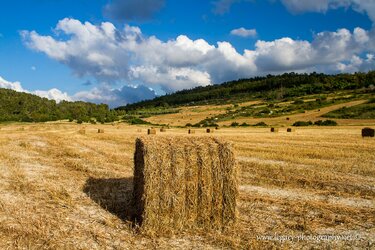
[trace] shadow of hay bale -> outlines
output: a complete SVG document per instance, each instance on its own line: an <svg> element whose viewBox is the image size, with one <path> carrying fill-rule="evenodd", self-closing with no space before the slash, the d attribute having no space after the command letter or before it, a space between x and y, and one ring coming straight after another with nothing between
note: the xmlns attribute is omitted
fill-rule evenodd
<svg viewBox="0 0 375 250"><path fill-rule="evenodd" d="M89 178L86 182L83 190L86 195L99 205L106 210L119 218L124 221L133 222L134 213L133 192L133 177L129 178L110 179L103 179Z"/></svg>

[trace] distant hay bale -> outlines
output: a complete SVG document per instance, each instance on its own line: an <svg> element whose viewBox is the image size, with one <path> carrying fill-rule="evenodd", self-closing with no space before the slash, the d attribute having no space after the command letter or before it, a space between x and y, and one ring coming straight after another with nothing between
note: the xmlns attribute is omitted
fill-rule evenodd
<svg viewBox="0 0 375 250"><path fill-rule="evenodd" d="M148 129L148 135L152 134L156 134L156 129L152 128L150 129Z"/></svg>
<svg viewBox="0 0 375 250"><path fill-rule="evenodd" d="M213 133L213 130L209 128L207 128L206 131L206 133Z"/></svg>
<svg viewBox="0 0 375 250"><path fill-rule="evenodd" d="M215 129L218 130L220 129L219 126L216 126Z"/></svg>
<svg viewBox="0 0 375 250"><path fill-rule="evenodd" d="M276 132L274 133L279 132L279 129L277 128L271 128L271 132Z"/></svg>
<svg viewBox="0 0 375 250"><path fill-rule="evenodd" d="M188 134L195 134L195 130L189 129L188 132Z"/></svg>
<svg viewBox="0 0 375 250"><path fill-rule="evenodd" d="M98 129L98 133L104 133L104 129Z"/></svg>
<svg viewBox="0 0 375 250"><path fill-rule="evenodd" d="M135 218L145 232L152 235L165 234L172 234L195 228L221 230L234 225L236 218L236 203L238 195L238 188L237 171L233 149L231 144L214 138L200 137L185 137L161 136L159 137L144 137L136 139L136 149L134 157L134 198Z"/></svg>
<svg viewBox="0 0 375 250"><path fill-rule="evenodd" d="M287 128L287 132L293 132L296 131L292 128Z"/></svg>
<svg viewBox="0 0 375 250"><path fill-rule="evenodd" d="M362 131L362 137L374 137L375 135L375 130L371 128L367 127L365 128L363 128Z"/></svg>
<svg viewBox="0 0 375 250"><path fill-rule="evenodd" d="M166 128L162 127L161 129L160 127L160 132L166 132Z"/></svg>
<svg viewBox="0 0 375 250"><path fill-rule="evenodd" d="M83 135L86 134L86 130L84 129L80 129L78 132L78 133Z"/></svg>
<svg viewBox="0 0 375 250"><path fill-rule="evenodd" d="M285 119L289 121L291 119L288 117Z"/></svg>

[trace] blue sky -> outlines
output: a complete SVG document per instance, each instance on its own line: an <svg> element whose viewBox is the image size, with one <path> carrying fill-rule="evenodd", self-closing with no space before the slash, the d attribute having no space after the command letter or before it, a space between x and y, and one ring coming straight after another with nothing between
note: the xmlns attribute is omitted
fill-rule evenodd
<svg viewBox="0 0 375 250"><path fill-rule="evenodd" d="M200 1L196 0L97 0L15 0L2 2L0 10L0 86L33 93L53 99L83 100L108 103L113 107L181 89L220 83L224 81L267 74L278 74L290 71L336 73L374 70L375 32L373 25L375 18L375 2L370 0L225 0Z"/></svg>

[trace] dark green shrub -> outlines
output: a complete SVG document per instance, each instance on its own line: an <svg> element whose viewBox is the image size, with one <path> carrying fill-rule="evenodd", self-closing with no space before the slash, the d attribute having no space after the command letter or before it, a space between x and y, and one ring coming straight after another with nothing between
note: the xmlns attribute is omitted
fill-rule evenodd
<svg viewBox="0 0 375 250"><path fill-rule="evenodd" d="M314 125L321 126L336 126L338 125L336 121L332 120L328 120L322 121L323 120L319 120L315 122Z"/></svg>
<svg viewBox="0 0 375 250"><path fill-rule="evenodd" d="M295 122L292 126L309 126L314 124L310 121L299 121Z"/></svg>
<svg viewBox="0 0 375 250"><path fill-rule="evenodd" d="M260 122L256 124L253 126L258 126L263 127L264 125L264 127L267 126L269 126L264 122Z"/></svg>
<svg viewBox="0 0 375 250"><path fill-rule="evenodd" d="M297 105L304 104L304 101L301 99L297 99L292 103Z"/></svg>

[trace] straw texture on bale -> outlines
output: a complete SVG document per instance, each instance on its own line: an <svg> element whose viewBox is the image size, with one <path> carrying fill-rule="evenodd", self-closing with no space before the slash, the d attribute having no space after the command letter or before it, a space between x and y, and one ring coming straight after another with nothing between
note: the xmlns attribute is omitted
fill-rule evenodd
<svg viewBox="0 0 375 250"><path fill-rule="evenodd" d="M271 128L271 132L279 132L279 129L277 128Z"/></svg>
<svg viewBox="0 0 375 250"><path fill-rule="evenodd" d="M287 128L287 132L293 132L296 131L292 128Z"/></svg>
<svg viewBox="0 0 375 250"><path fill-rule="evenodd" d="M189 129L188 132L188 134L195 134L195 130Z"/></svg>
<svg viewBox="0 0 375 250"><path fill-rule="evenodd" d="M150 129L148 129L148 135L152 134L156 134L156 129L152 128Z"/></svg>
<svg viewBox="0 0 375 250"><path fill-rule="evenodd" d="M233 149L231 144L214 138L200 137L185 137L162 136L158 137L144 137L136 139L136 149L134 157L134 197L135 217L144 232L154 235L167 234L173 234L188 230L200 228L206 230L212 229L221 230L233 226L236 220L236 201L238 196L237 171Z"/></svg>
<svg viewBox="0 0 375 250"><path fill-rule="evenodd" d="M371 128L365 127L367 128L363 128L362 131L362 137L374 137L375 135L375 130Z"/></svg>
<svg viewBox="0 0 375 250"><path fill-rule="evenodd" d="M104 133L104 129L98 129L98 133Z"/></svg>

